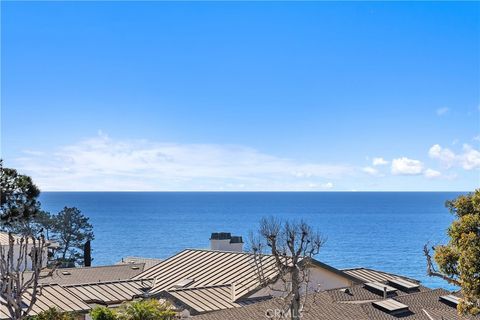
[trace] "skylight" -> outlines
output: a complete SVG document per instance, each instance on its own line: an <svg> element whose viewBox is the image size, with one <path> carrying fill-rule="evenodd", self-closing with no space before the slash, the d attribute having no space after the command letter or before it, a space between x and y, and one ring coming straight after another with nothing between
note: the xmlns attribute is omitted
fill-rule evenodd
<svg viewBox="0 0 480 320"><path fill-rule="evenodd" d="M452 295L451 295L440 296L439 300L447 304L455 307L459 304L460 300L460 298L456 296Z"/></svg>
<svg viewBox="0 0 480 320"><path fill-rule="evenodd" d="M395 293L397 290L397 289L382 283L378 282L368 282L370 283L365 283L364 287L365 286L368 289L376 291L381 294L386 290L386 293L389 294Z"/></svg>
<svg viewBox="0 0 480 320"><path fill-rule="evenodd" d="M182 288L187 286L194 282L194 280L192 279L185 279L180 281L173 286L176 288Z"/></svg>
<svg viewBox="0 0 480 320"><path fill-rule="evenodd" d="M377 301L372 303L373 306L383 311L394 315L402 313L408 311L408 306L397 301L393 299L387 299L385 300Z"/></svg>
<svg viewBox="0 0 480 320"><path fill-rule="evenodd" d="M408 291L412 290L417 289L419 288L419 284L405 280L400 278L395 278L397 279L392 279L388 280L389 284L400 289Z"/></svg>

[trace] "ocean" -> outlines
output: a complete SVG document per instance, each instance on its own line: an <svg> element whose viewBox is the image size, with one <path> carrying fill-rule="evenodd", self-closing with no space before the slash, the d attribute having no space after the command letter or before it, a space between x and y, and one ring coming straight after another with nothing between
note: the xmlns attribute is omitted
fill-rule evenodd
<svg viewBox="0 0 480 320"><path fill-rule="evenodd" d="M186 248L208 248L211 232L228 232L248 238L248 233L257 231L260 217L273 216L285 219L302 219L320 231L328 240L316 259L338 268L367 267L408 276L422 281L425 286L451 288L441 280L426 276L426 265L422 250L425 243L432 245L447 242L446 230L453 218L444 205L446 200L455 198L459 193L443 192L204 192L43 192L40 198L43 209L55 213L65 206L75 206L88 216L94 227L95 239L92 244L94 265L114 264L126 256L144 256L164 259Z"/></svg>

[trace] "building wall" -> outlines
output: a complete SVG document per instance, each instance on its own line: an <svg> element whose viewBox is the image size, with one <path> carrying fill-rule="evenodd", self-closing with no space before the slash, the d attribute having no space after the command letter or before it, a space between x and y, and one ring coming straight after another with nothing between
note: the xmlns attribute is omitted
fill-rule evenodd
<svg viewBox="0 0 480 320"><path fill-rule="evenodd" d="M353 284L352 281L335 273L331 271L317 266L314 266L308 269L309 275L308 292L320 291L351 286ZM269 295L274 296L281 296L285 287L283 280L279 280L268 288L262 289L249 297L251 298L260 297Z"/></svg>
<svg viewBox="0 0 480 320"><path fill-rule="evenodd" d="M15 244L13 249L14 259L15 262L19 258L21 245ZM43 252L43 263L42 267L46 267L48 258L48 254L47 249L46 247ZM27 257L26 269L31 271L32 267L32 261L30 257ZM8 252L10 246L6 245L2 245L4 252ZM27 253L30 253L32 249L33 245L29 244L27 249ZM20 266L20 271L24 270L25 264L25 262L22 262Z"/></svg>

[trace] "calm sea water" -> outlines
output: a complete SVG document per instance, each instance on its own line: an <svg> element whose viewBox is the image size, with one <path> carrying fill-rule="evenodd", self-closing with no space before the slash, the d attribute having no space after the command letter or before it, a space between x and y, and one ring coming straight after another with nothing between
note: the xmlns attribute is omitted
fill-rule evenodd
<svg viewBox="0 0 480 320"><path fill-rule="evenodd" d="M445 231L453 218L444 206L445 200L455 198L459 193L395 193L329 192L319 193L221 193L143 192L139 193L119 192L45 192L40 196L43 208L51 212L57 212L65 206L76 206L89 217L94 226L95 240L92 245L95 265L113 264L125 256L140 256L166 258L185 248L208 248L210 233L223 231L246 237L250 231L257 231L259 218L272 215L290 219L303 219L318 229L329 239L317 258L322 261L338 268L343 268L363 266L405 275L421 280L427 286L448 288L443 282L425 276L425 260L422 253L424 243L429 242L433 244L447 242Z"/></svg>

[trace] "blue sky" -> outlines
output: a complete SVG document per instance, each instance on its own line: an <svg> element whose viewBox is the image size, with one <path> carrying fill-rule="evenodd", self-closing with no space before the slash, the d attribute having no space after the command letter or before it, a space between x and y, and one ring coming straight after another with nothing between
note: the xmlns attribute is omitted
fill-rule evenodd
<svg viewBox="0 0 480 320"><path fill-rule="evenodd" d="M1 128L2 156L6 164L32 176L43 190L335 190L339 191L402 190L471 190L480 185L480 4L436 2L396 3L368 2L361 3L329 2L276 3L194 2L2 2L1 23Z"/></svg>

